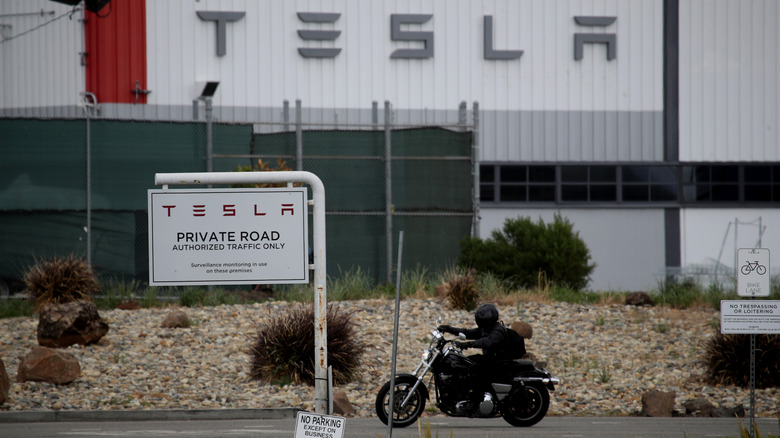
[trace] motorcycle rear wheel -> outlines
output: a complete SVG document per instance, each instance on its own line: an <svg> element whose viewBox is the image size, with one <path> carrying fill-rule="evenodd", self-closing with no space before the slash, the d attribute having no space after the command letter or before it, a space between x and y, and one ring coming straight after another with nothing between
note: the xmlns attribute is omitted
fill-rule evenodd
<svg viewBox="0 0 780 438"><path fill-rule="evenodd" d="M511 392L503 404L502 411L502 416L505 421L514 426L519 427L530 427L542 420L546 414L549 407L550 397L547 388L539 384L528 384ZM526 391L524 396L522 391Z"/></svg>
<svg viewBox="0 0 780 438"><path fill-rule="evenodd" d="M394 406L392 418L393 426L399 428L406 427L414 423L423 412L425 408L426 400L425 394L419 386L415 389L406 405L402 407L401 404L409 393L413 386L413 382L396 381L393 396L393 402ZM390 393L390 382L387 382L380 390L377 396L375 405L378 418L385 424L388 424Z"/></svg>

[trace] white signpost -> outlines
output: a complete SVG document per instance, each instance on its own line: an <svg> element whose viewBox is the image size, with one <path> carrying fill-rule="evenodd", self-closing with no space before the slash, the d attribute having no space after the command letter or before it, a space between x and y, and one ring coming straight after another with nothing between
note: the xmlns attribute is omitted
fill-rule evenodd
<svg viewBox="0 0 780 438"><path fill-rule="evenodd" d="M150 246L157 246L157 238L163 235L166 241L159 250L167 252L167 262L175 264L172 269L150 261L150 283L166 279L171 284L226 284L216 275L226 275L237 284L267 282L266 275L287 278L276 283L305 283L309 280L301 278L299 264L308 270L307 229L308 206L312 206L312 250L314 278L314 314L315 412L327 415L330 397L327 381L327 298L325 234L325 190L321 180L313 173L302 171L265 172L157 173L154 184L163 186L162 190L149 190ZM176 257L171 255L175 244L200 245L224 245L237 259L228 258L226 262L208 259L180 264ZM256 184L260 183L287 183L289 187L278 190L250 189L245 192L232 189L216 189L200 190L196 203L187 197L187 190L169 190L168 185L213 185ZM170 199L186 201L180 208L187 213L180 223L156 228L162 218L153 218L151 214L167 216L179 212L179 204L164 202L152 202L153 193L175 193L183 196ZM228 269L242 270L235 272L203 272L217 267L204 266L209 263L250 263L250 267L228 265ZM294 182L308 184L312 194L312 201L305 201L306 189L295 189L289 185ZM291 254L282 256L283 261L277 265L274 257L264 258L267 250L278 254L289 249ZM186 249L195 253L207 253L224 250L200 246ZM195 276L199 283L183 279L177 268ZM282 273L273 272L259 263L274 264ZM257 221L241 222L238 214L253 217ZM153 279L153 268L160 269L163 276ZM219 222L209 222L212 212ZM255 267L263 274L256 276ZM213 198L206 193L217 193ZM192 267L192 263L205 265ZM200 225L209 226L200 230ZM247 268L254 272L243 272Z"/></svg>
<svg viewBox="0 0 780 438"><path fill-rule="evenodd" d="M749 334L750 354L750 438L754 438L755 398L755 366L756 334L780 334L780 301L762 300L743 301L733 300L721 300L721 334ZM742 248L737 250L737 292L739 296L750 297L767 297L770 293L770 284L769 277L770 265L769 250L765 248Z"/></svg>
<svg viewBox="0 0 780 438"><path fill-rule="evenodd" d="M738 267L738 283L737 292L739 296L750 297L767 297L770 293L770 279L769 268L770 264L769 249L763 248L740 248L737 253Z"/></svg>
<svg viewBox="0 0 780 438"><path fill-rule="evenodd" d="M306 188L284 188L242 189L189 189L148 191L150 286L188 285L308 283L308 211L306 203Z"/></svg>

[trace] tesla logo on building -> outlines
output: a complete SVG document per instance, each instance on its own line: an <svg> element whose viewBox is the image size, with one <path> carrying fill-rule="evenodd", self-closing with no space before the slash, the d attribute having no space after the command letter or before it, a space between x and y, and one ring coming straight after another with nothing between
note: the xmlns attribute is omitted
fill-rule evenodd
<svg viewBox="0 0 780 438"><path fill-rule="evenodd" d="M408 25L423 25L433 18L433 14L390 14L391 30L390 40L395 41L409 41L418 43L419 48L407 48L394 50L390 55L390 59L426 59L434 57L434 31L416 31L408 30ZM305 25L296 33L303 41L334 42L342 35L340 30L309 29L308 24L313 23L319 24L324 23L335 25L341 17L341 13L325 12L298 12L297 17ZM244 18L245 12L223 11L195 11L202 20L217 22L216 34L217 56L221 57L227 53L226 42L226 25ZM607 51L607 61L616 59L617 34L605 33L574 33L574 60L583 60L584 44L605 44ZM515 60L520 58L524 52L523 50L498 50L493 47L493 15L483 15L483 58L487 60ZM305 58L336 58L343 50L338 47L298 47L298 53ZM587 27L608 27L615 23L617 16L574 16L576 25Z"/></svg>

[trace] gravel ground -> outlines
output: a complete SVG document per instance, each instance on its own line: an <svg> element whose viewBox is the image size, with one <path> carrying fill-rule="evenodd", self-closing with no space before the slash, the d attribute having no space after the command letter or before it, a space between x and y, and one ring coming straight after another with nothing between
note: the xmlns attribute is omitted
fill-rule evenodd
<svg viewBox="0 0 780 438"><path fill-rule="evenodd" d="M314 389L304 385L276 386L248 379L251 357L247 354L258 323L294 305L280 301L257 304L183 309L193 323L189 328L161 328L161 323L172 308L100 311L111 330L96 345L67 347L81 365L81 377L67 385L14 381L20 358L36 346L37 318L13 318L0 320L0 354L12 383L7 403L0 405L0 411L61 410L224 409L290 407L313 411ZM676 310L656 307L600 306L565 304L524 303L498 306L503 320L508 324L517 319L531 324L535 332L525 345L562 383L553 394L549 415L600 416L626 416L640 412L642 393L653 389L676 392L676 410L684 413L683 402L702 397L719 407L750 406L748 389L704 384L700 358L703 342L714 333L713 322L718 320L718 312L706 309ZM335 389L345 391L360 417L372 417L376 393L390 375L394 302L385 300L364 300L332 303L351 311L361 339L368 345L359 380ZM437 318L454 326L473 326L473 313L449 309L438 300L407 300L401 303L397 371L413 372ZM756 416L773 417L780 415L778 389L756 390Z"/></svg>

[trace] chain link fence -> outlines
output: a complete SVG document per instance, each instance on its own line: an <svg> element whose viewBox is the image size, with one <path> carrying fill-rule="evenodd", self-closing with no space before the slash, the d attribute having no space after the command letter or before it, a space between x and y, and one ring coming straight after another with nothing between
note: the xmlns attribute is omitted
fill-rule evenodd
<svg viewBox="0 0 780 438"><path fill-rule="evenodd" d="M384 120L362 125L327 124L302 121L299 102L296 121L280 124L276 122L234 123L212 120L184 122L133 120L0 118L3 155L0 176L0 274L3 290L18 288L24 273L37 259L74 254L88 259L102 278L148 281L148 242L147 189L153 189L155 173L248 170L262 168L277 170L305 170L315 174L325 183L328 276L359 269L377 284L391 281L398 230L405 232L403 262L407 269L420 267L434 272L450 266L458 256L460 239L473 233L476 201L473 189L477 166L474 156L474 124L467 124L464 104L457 123L429 125L393 124L392 111L385 111Z"/></svg>

